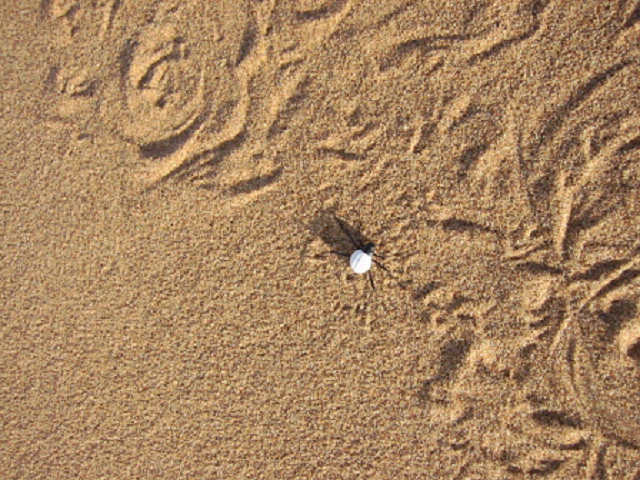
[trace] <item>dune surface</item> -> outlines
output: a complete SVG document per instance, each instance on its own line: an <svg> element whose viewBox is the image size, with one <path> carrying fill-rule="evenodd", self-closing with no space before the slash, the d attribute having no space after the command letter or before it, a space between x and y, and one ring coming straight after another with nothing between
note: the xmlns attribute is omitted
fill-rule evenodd
<svg viewBox="0 0 640 480"><path fill-rule="evenodd" d="M586 0L385 0L218 0L33 0L0 2L2 69L0 210L2 222L0 334L0 477L4 479L529 479L640 479L640 0ZM373 242L376 262L365 276L353 273L345 256Z"/></svg>

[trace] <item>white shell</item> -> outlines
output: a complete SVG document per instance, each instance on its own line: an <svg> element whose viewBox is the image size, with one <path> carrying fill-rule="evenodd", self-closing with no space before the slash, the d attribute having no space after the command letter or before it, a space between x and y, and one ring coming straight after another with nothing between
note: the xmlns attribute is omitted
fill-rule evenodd
<svg viewBox="0 0 640 480"><path fill-rule="evenodd" d="M350 257L350 265L353 271L358 274L363 274L370 270L372 263L372 256L366 253L361 250L355 250Z"/></svg>

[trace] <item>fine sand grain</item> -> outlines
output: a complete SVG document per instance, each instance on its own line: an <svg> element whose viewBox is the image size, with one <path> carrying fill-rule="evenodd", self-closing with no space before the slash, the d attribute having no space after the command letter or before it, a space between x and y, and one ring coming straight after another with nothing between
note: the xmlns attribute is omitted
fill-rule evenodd
<svg viewBox="0 0 640 480"><path fill-rule="evenodd" d="M0 479L605 479L640 480L640 0L448 0L215 0L9 0L0 2L2 97L1 136ZM335 217L357 241L371 240L390 274L373 265L374 288L334 252L354 250Z"/></svg>

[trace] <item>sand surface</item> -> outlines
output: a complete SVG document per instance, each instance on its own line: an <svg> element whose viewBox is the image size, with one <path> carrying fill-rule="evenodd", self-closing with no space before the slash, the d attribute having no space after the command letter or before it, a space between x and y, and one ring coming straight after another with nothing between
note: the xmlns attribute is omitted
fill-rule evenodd
<svg viewBox="0 0 640 480"><path fill-rule="evenodd" d="M0 479L640 479L640 0L543 1L170 0L7 0L0 3L2 98L1 135ZM356 242L373 241L387 271L373 265L374 290L367 275L355 275L339 252L353 252L349 234Z"/></svg>

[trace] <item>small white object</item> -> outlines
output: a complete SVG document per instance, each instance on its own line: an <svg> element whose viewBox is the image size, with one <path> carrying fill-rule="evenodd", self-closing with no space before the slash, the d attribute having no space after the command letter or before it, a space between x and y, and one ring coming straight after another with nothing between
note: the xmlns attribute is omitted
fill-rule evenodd
<svg viewBox="0 0 640 480"><path fill-rule="evenodd" d="M363 274L370 270L372 263L372 254L366 252L362 250L358 249L351 254L350 259L350 265L353 271L357 274Z"/></svg>

